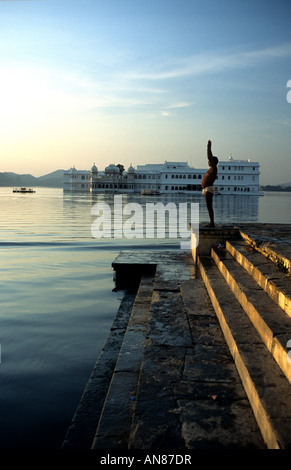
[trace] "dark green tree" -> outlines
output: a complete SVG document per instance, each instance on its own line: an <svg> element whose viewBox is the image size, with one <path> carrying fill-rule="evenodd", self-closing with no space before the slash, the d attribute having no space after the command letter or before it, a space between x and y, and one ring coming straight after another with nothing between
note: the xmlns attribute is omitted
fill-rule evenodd
<svg viewBox="0 0 291 470"><path fill-rule="evenodd" d="M119 169L120 174L122 174L124 170L124 166L122 164L118 164L116 165Z"/></svg>

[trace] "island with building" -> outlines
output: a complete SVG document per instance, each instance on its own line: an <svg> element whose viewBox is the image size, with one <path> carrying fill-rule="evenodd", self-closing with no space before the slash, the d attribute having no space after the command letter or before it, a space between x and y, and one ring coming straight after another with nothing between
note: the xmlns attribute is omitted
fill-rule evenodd
<svg viewBox="0 0 291 470"><path fill-rule="evenodd" d="M202 192L201 183L206 170L205 168L199 169L189 166L187 162L171 162L165 161L164 163L137 165L135 169L131 164L126 171L123 165L110 164L101 172L94 163L91 170L78 170L74 167L64 172L63 187L64 191L77 191L97 193L109 192L116 193L160 194L195 193ZM238 194L261 195L259 182L260 166L258 162L254 162L250 159L246 160L236 160L230 157L227 160L219 162L218 176L215 184L216 192L222 194Z"/></svg>

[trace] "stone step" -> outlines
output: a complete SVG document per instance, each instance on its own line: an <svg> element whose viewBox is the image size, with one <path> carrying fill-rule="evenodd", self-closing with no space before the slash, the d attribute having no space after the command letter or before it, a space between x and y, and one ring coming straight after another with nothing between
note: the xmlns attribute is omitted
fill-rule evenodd
<svg viewBox="0 0 291 470"><path fill-rule="evenodd" d="M291 331L291 318L287 316L283 310L270 298L251 276L246 271L243 267L239 265L233 256L224 249L218 249L214 248L212 251L212 257L234 294L258 332L267 348L271 353L274 358L289 381L291 383L291 363L287 361L288 352L287 344L290 339Z"/></svg>
<svg viewBox="0 0 291 470"><path fill-rule="evenodd" d="M253 315L247 316L241 304L245 305L249 301L239 302L219 270L217 265L211 257L198 257L198 266L222 329L225 338L233 358L265 443L269 449L287 449L291 447L291 391L289 382L263 342L260 335L254 325ZM239 287L234 290L238 290L242 285L241 281L244 276L241 275L236 283ZM234 269L230 267L231 264L226 256L229 269L233 275ZM226 276L227 269L221 269ZM217 262L222 263L218 257ZM230 279L230 274L225 277Z"/></svg>
<svg viewBox="0 0 291 470"><path fill-rule="evenodd" d="M143 352L150 316L150 307L152 299L154 280L154 275L150 274L142 277L125 333L116 364L107 393L98 425L91 448L94 449L127 449L132 420L135 404L139 375Z"/></svg>
<svg viewBox="0 0 291 470"><path fill-rule="evenodd" d="M116 364L126 329L136 296L136 292L127 291L124 295L106 340L93 369L71 423L66 434L62 447L64 449L90 449L93 441L104 403Z"/></svg>
<svg viewBox="0 0 291 470"><path fill-rule="evenodd" d="M184 443L181 433L181 423L177 404L178 396L176 392L182 377L187 349L191 350L192 342L186 310L184 305L178 280L179 275L174 267L164 265L157 267L155 286L151 306L151 317L143 355L143 359L140 374L138 392L129 444L129 449L139 449L184 448Z"/></svg>
<svg viewBox="0 0 291 470"><path fill-rule="evenodd" d="M265 445L227 345L222 333L214 310L209 299L203 280L199 275L194 278L186 278L185 269L183 278L174 288L166 289L162 279L168 277L164 267L158 271L151 308L152 313L141 366L137 397L129 444L129 449L152 449L170 452L186 449L264 449Z"/></svg>
<svg viewBox="0 0 291 470"><path fill-rule="evenodd" d="M275 302L291 317L291 278L284 272L272 261L252 247L246 241L226 241L226 248L231 254L245 269Z"/></svg>
<svg viewBox="0 0 291 470"><path fill-rule="evenodd" d="M243 240L245 241L263 255L286 270L287 272L291 273L291 256L290 233L290 226L286 224L280 225L275 225L272 233L272 225L268 224L267 223L264 231L264 224L258 224L258 226L240 227L240 234ZM277 234L277 233L279 233L279 239Z"/></svg>

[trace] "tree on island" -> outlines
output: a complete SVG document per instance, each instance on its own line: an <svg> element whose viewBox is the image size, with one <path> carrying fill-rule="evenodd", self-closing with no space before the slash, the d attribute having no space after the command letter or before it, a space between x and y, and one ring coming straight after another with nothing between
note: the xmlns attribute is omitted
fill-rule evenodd
<svg viewBox="0 0 291 470"><path fill-rule="evenodd" d="M115 165L119 168L119 172L121 176L124 171L124 166L121 164L120 164Z"/></svg>

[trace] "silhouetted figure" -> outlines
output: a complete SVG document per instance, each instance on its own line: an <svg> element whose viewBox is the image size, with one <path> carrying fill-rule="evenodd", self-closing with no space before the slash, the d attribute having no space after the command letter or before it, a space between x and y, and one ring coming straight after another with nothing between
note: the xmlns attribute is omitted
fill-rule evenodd
<svg viewBox="0 0 291 470"><path fill-rule="evenodd" d="M215 180L217 176L217 165L219 161L217 157L212 155L211 145L211 141L209 139L207 146L207 153L208 163L210 168L206 173L202 181L201 185L203 190L202 192L205 197L207 207L210 219L210 224L206 225L210 227L215 227L214 220L213 201L213 197L215 190L213 185Z"/></svg>

